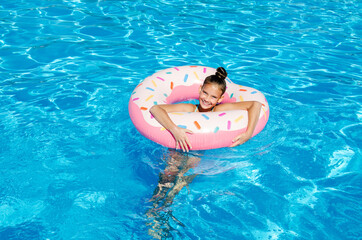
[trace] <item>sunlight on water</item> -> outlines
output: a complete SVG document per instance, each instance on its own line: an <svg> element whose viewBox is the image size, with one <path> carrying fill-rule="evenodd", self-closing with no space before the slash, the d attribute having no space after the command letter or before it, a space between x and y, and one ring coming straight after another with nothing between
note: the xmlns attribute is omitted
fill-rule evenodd
<svg viewBox="0 0 362 240"><path fill-rule="evenodd" d="M0 164L0 239L357 239L361 239L361 101L361 3L357 1L201 1L126 1L80 0L28 1L17 0L0 3ZM159 70L182 65L224 66L235 83L256 88L264 93L270 105L270 118L265 130L240 147L198 151L185 155L167 149L141 136L133 126L128 114L128 101L133 90L143 79Z"/></svg>

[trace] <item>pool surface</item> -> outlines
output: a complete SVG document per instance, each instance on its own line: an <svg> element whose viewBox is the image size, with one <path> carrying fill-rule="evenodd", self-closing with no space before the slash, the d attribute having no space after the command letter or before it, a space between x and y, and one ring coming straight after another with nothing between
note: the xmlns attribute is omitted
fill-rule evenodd
<svg viewBox="0 0 362 240"><path fill-rule="evenodd" d="M358 1L284 1L193 0L184 2L158 0L154 1L76 0L28 1L15 0L0 2L0 239L123 239L263 239L299 239L303 240L362 239L361 149L362 145L362 3ZM264 130L245 144L237 147L192 152L185 154L167 149L145 138L136 131L128 115L128 101L133 90L141 80L159 70L182 65L224 66L233 82L260 90L265 94L270 106L270 118Z"/></svg>

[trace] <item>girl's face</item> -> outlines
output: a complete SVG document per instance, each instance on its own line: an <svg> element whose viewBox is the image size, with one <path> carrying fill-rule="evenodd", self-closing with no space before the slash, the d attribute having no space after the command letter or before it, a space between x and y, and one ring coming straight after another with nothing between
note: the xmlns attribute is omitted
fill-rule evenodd
<svg viewBox="0 0 362 240"><path fill-rule="evenodd" d="M222 101L223 98L222 91L218 85L219 84L209 83L208 84L204 84L200 89L199 96L200 108L205 111L211 111L214 106Z"/></svg>

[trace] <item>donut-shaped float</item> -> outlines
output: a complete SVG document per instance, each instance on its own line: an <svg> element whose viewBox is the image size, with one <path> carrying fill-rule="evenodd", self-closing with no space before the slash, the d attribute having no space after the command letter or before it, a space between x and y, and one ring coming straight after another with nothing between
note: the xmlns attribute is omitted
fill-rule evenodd
<svg viewBox="0 0 362 240"><path fill-rule="evenodd" d="M193 99L198 99L200 87L207 76L215 74L216 69L202 66L184 66L166 69L159 71L143 80L135 89L132 94L129 103L129 111L130 117L137 130L144 136L157 143L170 148L175 148L176 144L172 134L159 124L149 111L152 106L158 104L170 104L187 101ZM216 112L177 112L169 113L171 120L178 126L191 130L194 134L187 134L193 150L197 150L212 149L231 146L233 138L246 131L248 123L248 112L245 110L232 110L234 111ZM253 133L253 137L260 132L265 126L269 117L269 105L264 95L258 90L232 83L229 78L226 78L227 87L222 103L241 101L256 101L261 102L262 106L258 122Z"/></svg>

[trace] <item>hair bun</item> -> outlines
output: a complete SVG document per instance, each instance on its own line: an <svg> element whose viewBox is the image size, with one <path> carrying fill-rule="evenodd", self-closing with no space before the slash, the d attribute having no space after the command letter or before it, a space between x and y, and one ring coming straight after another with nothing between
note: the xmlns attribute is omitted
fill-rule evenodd
<svg viewBox="0 0 362 240"><path fill-rule="evenodd" d="M221 79L222 79L224 80L227 76L227 74L226 70L222 67L218 67L216 72L215 75Z"/></svg>

